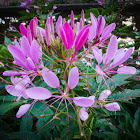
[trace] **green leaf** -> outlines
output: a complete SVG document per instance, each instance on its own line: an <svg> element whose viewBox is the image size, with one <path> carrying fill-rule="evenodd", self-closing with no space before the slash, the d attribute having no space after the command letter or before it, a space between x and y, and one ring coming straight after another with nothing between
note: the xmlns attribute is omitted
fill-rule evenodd
<svg viewBox="0 0 140 140"><path fill-rule="evenodd" d="M16 97L9 95L5 95L7 96L0 96L0 100L5 101L3 102L7 101L11 101L11 102L16 100Z"/></svg>
<svg viewBox="0 0 140 140"><path fill-rule="evenodd" d="M137 111L135 113L134 119L133 128L136 133L139 132L140 134L140 129L139 131L140 127L140 106Z"/></svg>
<svg viewBox="0 0 140 140"><path fill-rule="evenodd" d="M35 135L35 133L33 132L27 131L29 132L23 132L25 131L21 132L20 131L18 132L9 133L8 136L13 139L18 140L22 140L27 139L27 138L30 140L37 140L41 138L37 137L40 135ZM28 137L29 137L30 138L28 138Z"/></svg>
<svg viewBox="0 0 140 140"><path fill-rule="evenodd" d="M138 97L140 97L140 89L130 90L132 89L126 89L125 92L123 91L120 92L120 91L116 93L112 94L112 98L117 100L118 98L118 102L119 100L123 102L124 100L128 100ZM122 101L122 99L123 99L123 100Z"/></svg>
<svg viewBox="0 0 140 140"><path fill-rule="evenodd" d="M14 108L15 107L19 106L24 103L20 101L21 102L16 102L12 103L10 102L4 103L0 105L0 114L4 114L8 111Z"/></svg>
<svg viewBox="0 0 140 140"><path fill-rule="evenodd" d="M100 15L100 14L98 10L99 9L91 8L93 9L89 9L85 10L85 13L89 15L90 15L90 12L92 12L96 18L97 17Z"/></svg>
<svg viewBox="0 0 140 140"><path fill-rule="evenodd" d="M111 77L113 78L108 79L107 82L108 83L110 87L112 92L113 92L118 85L121 86L124 84L126 84L130 82L131 81L127 81L128 78L132 77L132 75L126 74L117 74L113 76ZM105 88L103 84L102 89L104 89Z"/></svg>
<svg viewBox="0 0 140 140"><path fill-rule="evenodd" d="M11 44L11 40L7 37L5 36L4 42L7 44L5 45L7 45Z"/></svg>
<svg viewBox="0 0 140 140"><path fill-rule="evenodd" d="M26 131L31 131L32 130L33 121L31 115L29 115L29 112L26 113L25 116L27 116L27 117L22 117L22 119L21 119L21 123L20 123L20 131L22 131L22 132L24 131L25 133ZM29 115L29 116L28 115Z"/></svg>

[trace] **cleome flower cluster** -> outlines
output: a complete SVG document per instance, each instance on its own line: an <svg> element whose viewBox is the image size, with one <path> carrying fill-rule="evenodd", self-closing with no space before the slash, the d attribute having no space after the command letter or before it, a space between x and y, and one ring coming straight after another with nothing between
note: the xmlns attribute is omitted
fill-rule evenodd
<svg viewBox="0 0 140 140"><path fill-rule="evenodd" d="M22 117L35 103L41 100L45 101L49 104L48 108L54 103L58 101L60 102L56 111L56 114L62 102L65 102L66 107L68 113L68 107L67 103L69 103L77 113L79 118L84 121L88 119L88 110L90 107L95 108L99 107L101 108L103 107L110 111L120 111L120 107L118 103L107 99L111 94L111 90L108 83L107 84L107 79L114 80L110 77L114 74L135 74L136 70L133 66L127 66L127 63L124 63L131 55L134 49L130 48L126 51L124 48L118 49L117 37L111 33L115 29L116 23L109 24L107 27L104 17L100 15L97 20L93 13L90 13L91 20L91 24L85 25L84 11L82 10L80 22L74 22L74 14L72 10L71 14L70 21L67 21L60 16L58 18L54 26L52 14L46 21L45 28L39 27L38 20L36 17L32 19L27 27L20 23L20 28L21 36L20 40L15 40L14 43L9 45L8 48L13 57L13 63L17 67L13 70L8 70L3 72L3 76L10 76L11 84L5 87L7 91L11 96L15 96L17 102L22 98L28 100L29 98L33 101L30 103L24 104L20 106L16 116L18 118ZM88 83L86 76L82 73L79 67L78 63L89 63L93 67L94 75L101 77L104 83L105 89L100 93L98 97L95 97L94 93L87 93L88 96L85 97L76 95L71 92L79 83L79 78L82 77ZM47 88L35 86L34 82L36 77L42 78L47 85ZM57 89L57 92L53 93L47 89L48 87ZM46 61L50 63L51 68L46 65ZM89 66L85 65L85 70L87 70ZM62 84L61 80L65 81L65 84ZM49 102L54 100L50 105ZM84 57L87 61L83 61Z"/></svg>

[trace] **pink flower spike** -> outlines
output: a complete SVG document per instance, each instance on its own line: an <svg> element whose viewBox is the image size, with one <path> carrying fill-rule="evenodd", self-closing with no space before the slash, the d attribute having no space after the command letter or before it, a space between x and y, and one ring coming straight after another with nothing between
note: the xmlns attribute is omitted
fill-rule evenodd
<svg viewBox="0 0 140 140"><path fill-rule="evenodd" d="M84 121L87 120L89 115L88 114L86 111L86 108L81 108L79 112L80 119Z"/></svg>
<svg viewBox="0 0 140 140"><path fill-rule="evenodd" d="M74 103L79 106L84 107L88 107L94 104L93 99L91 99L87 97L74 97L73 100Z"/></svg>
<svg viewBox="0 0 140 140"><path fill-rule="evenodd" d="M52 72L48 69L47 68L43 68L42 72L42 76L47 85L48 85L53 88L58 88L60 86L60 82L57 76Z"/></svg>
<svg viewBox="0 0 140 140"><path fill-rule="evenodd" d="M71 26L73 30L74 28L74 14L72 10L71 11Z"/></svg>
<svg viewBox="0 0 140 140"><path fill-rule="evenodd" d="M79 81L79 75L78 68L77 67L73 67L70 71L69 73L68 82L68 87L71 89L75 88L77 85Z"/></svg>
<svg viewBox="0 0 140 140"><path fill-rule="evenodd" d="M75 43L75 52L76 54L78 50L81 49L86 42L88 37L90 26L91 25L86 25L80 32L77 37Z"/></svg>
<svg viewBox="0 0 140 140"><path fill-rule="evenodd" d="M31 53L31 57L33 61L34 62L38 64L39 62L39 45L35 39L34 39L31 44L30 53Z"/></svg>
<svg viewBox="0 0 140 140"><path fill-rule="evenodd" d="M102 53L97 47L93 46L92 49L96 60L97 60L98 64L99 66L102 61Z"/></svg>
<svg viewBox="0 0 140 140"><path fill-rule="evenodd" d="M110 40L107 50L105 59L105 63L109 63L115 56L117 51L118 46L117 37L114 35L113 35Z"/></svg>
<svg viewBox="0 0 140 140"><path fill-rule="evenodd" d="M120 107L118 103L114 102L112 103L111 103L104 105L105 108L110 111L120 111Z"/></svg>
<svg viewBox="0 0 140 140"><path fill-rule="evenodd" d="M8 49L13 56L15 58L20 61L20 63L23 65L21 66L26 66L26 58L22 52L21 51L21 50L16 47L12 45L10 45L9 44Z"/></svg>
<svg viewBox="0 0 140 140"><path fill-rule="evenodd" d="M119 68L118 67L117 73L131 74L135 74L136 72L136 68L131 66L123 66Z"/></svg>
<svg viewBox="0 0 140 140"><path fill-rule="evenodd" d="M19 29L20 27L20 31L22 34L23 35L27 37L27 30L25 26L21 23Z"/></svg>
<svg viewBox="0 0 140 140"><path fill-rule="evenodd" d="M32 105L28 104L23 104L25 105L21 105L19 108L18 112L16 114L16 118L19 118L25 114L26 114L26 113L30 107Z"/></svg>
<svg viewBox="0 0 140 140"><path fill-rule="evenodd" d="M106 99L110 94L111 96L111 91L109 90L103 90L100 95L98 99L99 100L101 100L99 101Z"/></svg>
<svg viewBox="0 0 140 140"><path fill-rule="evenodd" d="M32 87L34 88L30 88L26 90L26 93L30 98L38 100L42 100L49 99L52 95L49 90L46 89L42 87Z"/></svg>
<svg viewBox="0 0 140 140"><path fill-rule="evenodd" d="M61 26L59 29L60 31L60 35L65 46L68 51L73 45L74 41L74 35L71 27L68 22L65 22L62 28Z"/></svg>
<svg viewBox="0 0 140 140"><path fill-rule="evenodd" d="M98 38L100 36L103 30L105 25L105 21L104 17L100 15L98 18L98 22L97 26L96 35Z"/></svg>
<svg viewBox="0 0 140 140"><path fill-rule="evenodd" d="M21 49L24 54L26 57L30 57L30 45L27 38L24 36L21 38Z"/></svg>

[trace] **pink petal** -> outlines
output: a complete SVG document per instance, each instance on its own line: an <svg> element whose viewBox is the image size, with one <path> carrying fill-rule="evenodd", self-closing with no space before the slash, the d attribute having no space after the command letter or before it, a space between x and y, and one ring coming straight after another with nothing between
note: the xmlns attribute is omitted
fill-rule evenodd
<svg viewBox="0 0 140 140"><path fill-rule="evenodd" d="M97 29L97 25L98 23L96 18L93 13L90 13L91 20L92 24L95 28L95 31Z"/></svg>
<svg viewBox="0 0 140 140"><path fill-rule="evenodd" d="M104 105L105 108L110 111L120 111L120 107L118 103L114 102L112 103L111 103Z"/></svg>
<svg viewBox="0 0 140 140"><path fill-rule="evenodd" d="M40 28L38 28L38 33L40 42L44 43L43 35ZM44 29L44 31L45 31L45 30Z"/></svg>
<svg viewBox="0 0 140 140"><path fill-rule="evenodd" d="M38 64L39 62L39 45L35 39L34 39L31 44L30 53L31 53L31 57L33 61L34 62Z"/></svg>
<svg viewBox="0 0 140 140"><path fill-rule="evenodd" d="M115 56L117 51L118 46L117 37L114 35L113 35L110 40L107 50L106 54L105 63L109 63Z"/></svg>
<svg viewBox="0 0 140 140"><path fill-rule="evenodd" d="M77 37L80 31L80 23L78 21L76 24L77 29L76 36Z"/></svg>
<svg viewBox="0 0 140 140"><path fill-rule="evenodd" d="M56 31L58 35L60 35L59 26L62 26L62 16L59 16L57 21L56 24Z"/></svg>
<svg viewBox="0 0 140 140"><path fill-rule="evenodd" d="M32 35L31 31L30 26L27 26L27 38L30 44L31 44L33 38Z"/></svg>
<svg viewBox="0 0 140 140"><path fill-rule="evenodd" d="M79 75L78 68L76 67L74 67L70 70L68 80L68 85L70 89L72 89L76 87L79 81Z"/></svg>
<svg viewBox="0 0 140 140"><path fill-rule="evenodd" d="M28 104L23 104L25 105L21 105L19 108L18 112L16 114L16 118L19 118L25 114L26 114L26 113L30 107L32 105Z"/></svg>
<svg viewBox="0 0 140 140"><path fill-rule="evenodd" d="M105 21L104 17L100 15L98 18L98 21L96 33L96 34L98 38L101 34L103 30L105 25Z"/></svg>
<svg viewBox="0 0 140 140"><path fill-rule="evenodd" d="M111 67L115 67L121 64L127 60L131 55L133 51L133 48L129 48L125 53L122 59L116 63L111 66Z"/></svg>
<svg viewBox="0 0 140 140"><path fill-rule="evenodd" d="M31 70L35 70L36 68L31 58L29 56L27 59L27 69Z"/></svg>
<svg viewBox="0 0 140 140"><path fill-rule="evenodd" d="M44 29L41 27L37 27L37 29L41 31L42 34L45 38L45 29Z"/></svg>
<svg viewBox="0 0 140 140"><path fill-rule="evenodd" d="M52 15L50 17L50 22L51 30L54 36L54 27Z"/></svg>
<svg viewBox="0 0 140 140"><path fill-rule="evenodd" d="M33 29L34 37L37 38L37 25L35 20L33 20Z"/></svg>
<svg viewBox="0 0 140 140"><path fill-rule="evenodd" d="M83 26L84 24L84 18L85 20L84 10L82 8L81 16L82 22L83 20Z"/></svg>
<svg viewBox="0 0 140 140"><path fill-rule="evenodd" d="M88 114L86 111L86 108L81 108L79 112L80 119L84 121L87 120L89 115Z"/></svg>
<svg viewBox="0 0 140 140"><path fill-rule="evenodd" d="M24 54L26 57L30 57L30 45L27 38L24 36L21 38L21 49Z"/></svg>
<svg viewBox="0 0 140 140"><path fill-rule="evenodd" d="M23 73L16 71L8 70L3 72L3 76L14 76L23 74ZM26 74L25 72L24 74Z"/></svg>
<svg viewBox="0 0 140 140"><path fill-rule="evenodd" d="M32 36L33 37L37 37L37 30L38 22L37 17L34 17L30 22L30 24L29 24Z"/></svg>
<svg viewBox="0 0 140 140"><path fill-rule="evenodd" d="M71 26L73 30L74 28L74 14L72 10L71 11Z"/></svg>
<svg viewBox="0 0 140 140"><path fill-rule="evenodd" d="M99 66L102 61L102 53L97 47L93 46L92 49L96 60L97 60L98 64Z"/></svg>
<svg viewBox="0 0 140 140"><path fill-rule="evenodd" d="M34 88L30 88L26 90L26 93L30 98L38 100L42 100L49 99L52 95L49 90L46 89L42 87L32 87Z"/></svg>
<svg viewBox="0 0 140 140"><path fill-rule="evenodd" d="M87 97L93 101L93 105L95 101L95 96L93 95L91 96Z"/></svg>
<svg viewBox="0 0 140 140"><path fill-rule="evenodd" d="M21 52L21 50L16 47L12 45L10 45L9 44L8 49L13 56L15 58L21 62L21 64L25 66L26 64L26 59L25 55Z"/></svg>
<svg viewBox="0 0 140 140"><path fill-rule="evenodd" d="M51 40L50 39L51 33L49 24L46 24L45 27L45 36L47 45L50 46L51 44Z"/></svg>
<svg viewBox="0 0 140 140"><path fill-rule="evenodd" d="M34 17L33 20L35 21L37 26L38 26L38 21L37 17Z"/></svg>
<svg viewBox="0 0 140 140"><path fill-rule="evenodd" d="M57 88L61 85L60 84L58 77L52 72L48 69L47 68L43 68L42 72L42 76L44 80L46 83L47 84L51 87L53 88Z"/></svg>
<svg viewBox="0 0 140 140"><path fill-rule="evenodd" d="M93 100L87 97L74 97L73 100L74 103L79 106L84 107L88 107L94 104Z"/></svg>
<svg viewBox="0 0 140 140"><path fill-rule="evenodd" d="M102 33L101 40L103 41L109 38L111 34L111 33L115 28L116 24L114 23L111 24L104 28L103 32Z"/></svg>
<svg viewBox="0 0 140 140"><path fill-rule="evenodd" d="M124 56L125 52L124 53L124 48L122 48L118 50L114 58L113 62L110 66L111 68L113 64L114 65L118 63Z"/></svg>
<svg viewBox="0 0 140 140"><path fill-rule="evenodd" d="M11 85L6 85L5 88L8 93L13 96L20 96L19 90L18 92L15 88L15 86Z"/></svg>
<svg viewBox="0 0 140 140"><path fill-rule="evenodd" d="M96 29L95 25L93 25L90 27L88 39L90 43L95 37L96 35Z"/></svg>
<svg viewBox="0 0 140 140"><path fill-rule="evenodd" d="M75 52L76 54L78 50L81 49L86 42L88 37L90 26L91 25L86 25L80 32L77 37L75 43Z"/></svg>
<svg viewBox="0 0 140 140"><path fill-rule="evenodd" d="M22 34L23 35L27 37L27 30L25 26L21 23L19 29L20 27L20 31Z"/></svg>
<svg viewBox="0 0 140 140"><path fill-rule="evenodd" d="M119 68L118 67L117 73L131 74L135 74L136 72L136 68L131 66L123 66Z"/></svg>
<svg viewBox="0 0 140 140"><path fill-rule="evenodd" d="M101 100L99 101L106 99L110 94L111 96L111 91L109 90L105 90L103 91L102 91L98 99L99 100Z"/></svg>
<svg viewBox="0 0 140 140"><path fill-rule="evenodd" d="M95 69L98 74L101 75L105 75L105 74L98 65L97 65Z"/></svg>
<svg viewBox="0 0 140 140"><path fill-rule="evenodd" d="M19 44L16 39L14 40L15 46L19 49L21 49Z"/></svg>
<svg viewBox="0 0 140 140"><path fill-rule="evenodd" d="M71 48L73 46L74 40L74 35L71 27L68 22L64 22L66 23L63 25L64 26L59 28L60 30L60 35L65 46L67 50Z"/></svg>

